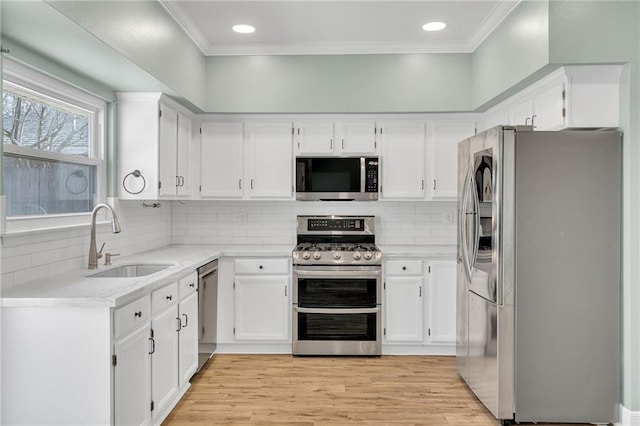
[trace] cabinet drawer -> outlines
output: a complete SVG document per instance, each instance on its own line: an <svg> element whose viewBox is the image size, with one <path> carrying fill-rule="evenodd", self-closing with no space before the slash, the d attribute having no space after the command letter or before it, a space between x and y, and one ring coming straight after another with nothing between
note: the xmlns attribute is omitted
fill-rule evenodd
<svg viewBox="0 0 640 426"><path fill-rule="evenodd" d="M385 270L386 275L423 275L423 264L422 260L395 260L393 261L387 261L385 264L386 269Z"/></svg>
<svg viewBox="0 0 640 426"><path fill-rule="evenodd" d="M154 314L160 311L164 308L173 304L177 303L178 299L178 283L174 282L153 292L151 298L152 296L152 313Z"/></svg>
<svg viewBox="0 0 640 426"><path fill-rule="evenodd" d="M289 274L289 258L285 259L240 259L235 261L235 274Z"/></svg>
<svg viewBox="0 0 640 426"><path fill-rule="evenodd" d="M180 279L178 285L179 299L182 300L186 297L194 292L198 289L198 276L197 272L193 272L187 276Z"/></svg>
<svg viewBox="0 0 640 426"><path fill-rule="evenodd" d="M151 314L151 299L148 295L114 311L114 337L118 338L134 330L138 327L149 321Z"/></svg>

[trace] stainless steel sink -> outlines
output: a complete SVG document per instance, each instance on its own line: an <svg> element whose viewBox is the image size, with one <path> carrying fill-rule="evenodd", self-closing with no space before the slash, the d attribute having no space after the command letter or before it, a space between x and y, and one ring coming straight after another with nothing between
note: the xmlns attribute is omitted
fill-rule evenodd
<svg viewBox="0 0 640 426"><path fill-rule="evenodd" d="M147 276L164 270L172 266L172 264L130 264L126 265L122 265L106 270L89 275L88 278L126 278Z"/></svg>

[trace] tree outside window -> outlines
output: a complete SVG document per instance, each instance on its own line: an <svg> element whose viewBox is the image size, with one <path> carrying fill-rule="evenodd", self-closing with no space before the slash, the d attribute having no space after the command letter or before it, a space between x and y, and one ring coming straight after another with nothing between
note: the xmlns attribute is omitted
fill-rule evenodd
<svg viewBox="0 0 640 426"><path fill-rule="evenodd" d="M4 145L3 174L4 191L7 198L7 217L42 215L55 215L90 212L95 206L97 182L97 165L91 154L91 113L74 106L29 91L5 81L3 95L3 141Z"/></svg>

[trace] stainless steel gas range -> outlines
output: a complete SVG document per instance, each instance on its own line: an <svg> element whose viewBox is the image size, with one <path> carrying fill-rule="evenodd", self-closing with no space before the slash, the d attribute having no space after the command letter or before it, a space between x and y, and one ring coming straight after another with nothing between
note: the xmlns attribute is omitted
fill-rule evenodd
<svg viewBox="0 0 640 426"><path fill-rule="evenodd" d="M380 355L382 334L381 302L382 298L381 252L375 245L375 216L297 216L297 245L293 252L293 344L292 351L294 355Z"/></svg>

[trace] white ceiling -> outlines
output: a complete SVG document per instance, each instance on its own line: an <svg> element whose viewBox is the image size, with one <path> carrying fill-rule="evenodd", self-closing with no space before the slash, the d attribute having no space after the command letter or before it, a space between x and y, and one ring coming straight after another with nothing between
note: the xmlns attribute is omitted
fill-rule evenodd
<svg viewBox="0 0 640 426"><path fill-rule="evenodd" d="M473 51L517 5L520 0L416 0L412 1L390 0L337 0L329 1L295 0L276 1L266 0L251 1L239 0L229 1L207 0L158 0L191 37L205 55L294 54L362 54L446 52L468 53ZM431 21L445 21L448 27L439 32L422 31L422 25ZM236 34L230 28L236 24L249 24L257 27L253 34Z"/></svg>

